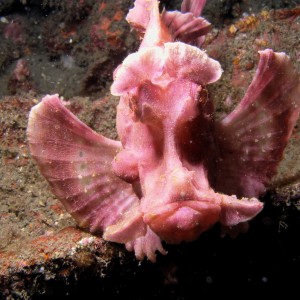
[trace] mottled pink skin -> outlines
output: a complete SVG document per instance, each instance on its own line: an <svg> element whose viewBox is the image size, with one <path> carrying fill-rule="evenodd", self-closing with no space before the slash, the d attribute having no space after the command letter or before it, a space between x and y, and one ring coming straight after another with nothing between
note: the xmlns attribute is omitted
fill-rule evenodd
<svg viewBox="0 0 300 300"><path fill-rule="evenodd" d="M174 32L164 18L166 12L160 15L156 0L146 1L137 0L127 19L137 27L146 29L139 51L128 56L115 72L111 93L120 97L117 113L117 126L120 142L110 140L94 132L68 111L57 95L47 96L29 114L28 136L31 153L38 163L42 173L50 183L53 191L82 226L87 227L93 232L102 232L104 239L126 244L127 250L134 250L138 260L146 257L152 261L156 259L156 251L166 254L160 242L176 243L193 240L218 222L224 227L224 231L234 234L246 228L245 223L261 211L263 204L256 198L262 193L275 172L299 114L300 104L300 90L299 77L287 56L268 49L260 52L260 60L257 72L243 99L235 110L219 123L214 120L214 109L205 86L218 80L222 72L220 64L207 56L205 52L194 46L175 41ZM193 0L183 2L183 13L190 9L195 13L200 13L202 8ZM187 41L192 45L197 37Z"/></svg>
<svg viewBox="0 0 300 300"><path fill-rule="evenodd" d="M184 13L189 13L189 12L196 16L200 16L206 3L206 0L196 0L198 1L192 0L183 0L182 4L181 5L181 11Z"/></svg>
<svg viewBox="0 0 300 300"><path fill-rule="evenodd" d="M216 159L220 150L215 137L215 125L213 117L213 106L207 97L207 93L203 85L217 80L221 74L220 65L197 48L180 43L172 42L156 47L142 49L138 52L129 56L115 74L115 80L111 89L113 94L122 96L118 107L117 128L124 149L117 155L112 167L116 174L128 182L140 182L142 194L141 205L143 223L150 227L158 236L170 243L177 243L196 239L203 232L219 221L226 226L232 226L250 219L262 209L262 204L255 198L241 200L214 192L212 188L215 181ZM108 240L119 241L109 229L105 235ZM139 66L147 67L147 72ZM182 58L179 63L177 57Z"/></svg>
<svg viewBox="0 0 300 300"><path fill-rule="evenodd" d="M181 12L177 11L171 11L171 12L164 10L160 18L149 24L153 11L158 12L157 0L136 0L134 3L134 7L130 10L126 18L130 25L143 35L148 28L148 35L152 34L152 31L161 29L161 26L157 26L160 22L167 28L172 40L182 41L183 42L196 45L200 47L204 40L204 36L210 31L211 25L208 21L200 16L207 0L183 0L181 7ZM145 37L144 42L148 39Z"/></svg>
<svg viewBox="0 0 300 300"><path fill-rule="evenodd" d="M200 47L203 43L205 39L205 35L209 32L211 28L211 24L205 19L200 16L207 0L200 0L196 1L192 0L183 0L181 7L181 12L175 11L170 12L164 11L162 18L163 21L169 29L171 33L174 40L178 40L187 43Z"/></svg>
<svg viewBox="0 0 300 300"><path fill-rule="evenodd" d="M260 60L256 73L244 97L235 110L216 125L216 133L220 147L220 157L218 161L215 188L227 194L234 194L239 197L244 196L248 197L262 194L270 180L275 175L279 163L283 156L283 152L287 144L299 115L300 107L300 89L299 76L286 53L275 53L269 49L260 52ZM226 169L226 177L222 171Z"/></svg>

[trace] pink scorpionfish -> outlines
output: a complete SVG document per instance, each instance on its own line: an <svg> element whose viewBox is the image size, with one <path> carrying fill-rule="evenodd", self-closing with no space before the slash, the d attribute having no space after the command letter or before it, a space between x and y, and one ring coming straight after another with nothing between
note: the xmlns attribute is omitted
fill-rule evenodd
<svg viewBox="0 0 300 300"><path fill-rule="evenodd" d="M111 91L113 95L120 96L120 102L117 108L117 130L121 141L114 141L94 132L71 113L57 95L47 96L31 110L28 128L28 138L32 156L37 162L41 172L49 182L53 192L62 202L68 211L77 221L79 226L87 228L94 233L102 233L105 240L125 244L128 250L134 250L136 257L141 260L146 257L152 261L156 260L156 251L166 254L161 241L174 244L194 240L218 222L228 231L234 230L258 214L264 205L256 198L262 193L276 171L298 116L300 107L300 90L299 77L292 65L288 56L283 53L276 53L269 49L260 52L260 58L257 71L244 97L236 108L221 121L215 121L213 104L209 98L206 85L218 81L222 72L220 64L199 48L211 24L199 16L206 1L183 0L181 12L159 12L157 0L137 0L126 18L143 38L139 51L128 56L115 71Z"/></svg>

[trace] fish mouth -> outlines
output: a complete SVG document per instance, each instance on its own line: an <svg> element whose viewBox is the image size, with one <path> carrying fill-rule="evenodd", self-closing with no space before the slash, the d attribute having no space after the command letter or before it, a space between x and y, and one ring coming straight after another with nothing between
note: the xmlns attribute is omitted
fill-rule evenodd
<svg viewBox="0 0 300 300"><path fill-rule="evenodd" d="M157 207L150 212L145 214L143 218L145 223L162 239L169 243L177 244L183 241L191 241L197 239L201 233L209 229L219 220L220 212L220 205L209 201L194 201L190 201L176 202Z"/></svg>

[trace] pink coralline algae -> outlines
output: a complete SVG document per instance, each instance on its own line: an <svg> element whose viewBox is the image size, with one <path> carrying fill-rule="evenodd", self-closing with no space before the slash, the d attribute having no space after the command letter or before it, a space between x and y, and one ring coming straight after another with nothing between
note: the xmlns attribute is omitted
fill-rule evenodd
<svg viewBox="0 0 300 300"><path fill-rule="evenodd" d="M22 30L21 22L17 21L13 21L6 25L3 30L4 36L6 39L10 39L15 42L21 42L23 41Z"/></svg>
<svg viewBox="0 0 300 300"><path fill-rule="evenodd" d="M226 232L235 232L242 229L245 223L261 211L264 205L256 198L263 192L275 173L299 114L300 106L300 91L299 76L285 53L276 53L269 49L260 52L259 64L255 75L244 97L236 108L221 121L215 121L213 104L205 86L218 80L222 72L220 64L199 48L211 24L199 16L206 1L183 0L181 12L159 12L157 0L146 1L136 0L134 8L128 13L127 20L144 37L138 51L128 56L115 71L111 91L113 95L120 96L120 102L117 109L117 130L121 141L110 140L96 133L76 118L64 105L57 95L47 96L31 110L28 128L28 136L31 153L38 164L41 172L49 182L54 193L83 228L87 228L94 233L102 233L105 240L126 244L126 249L134 251L138 260L146 257L152 261L156 259L156 251L166 254L161 241L175 244L196 239L218 221Z"/></svg>

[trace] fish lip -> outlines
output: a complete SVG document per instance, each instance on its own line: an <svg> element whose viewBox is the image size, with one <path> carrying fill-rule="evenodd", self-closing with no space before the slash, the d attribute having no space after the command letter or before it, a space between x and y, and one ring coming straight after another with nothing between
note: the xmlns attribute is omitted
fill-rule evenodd
<svg viewBox="0 0 300 300"><path fill-rule="evenodd" d="M146 224L157 234L164 240L169 243L177 244L183 241L191 241L197 239L201 233L207 230L211 227L218 221L220 213L220 207L218 203L214 203L214 201L208 201L191 200L187 201L175 202L172 203L161 205L144 214L143 219Z"/></svg>
<svg viewBox="0 0 300 300"><path fill-rule="evenodd" d="M189 207L197 211L200 210L210 202L207 200L184 200L182 201L176 201L169 203L165 204L161 204L154 207L149 212L145 213L145 214L144 218L149 215L150 216L151 215L164 214L176 209L178 209L184 207Z"/></svg>

